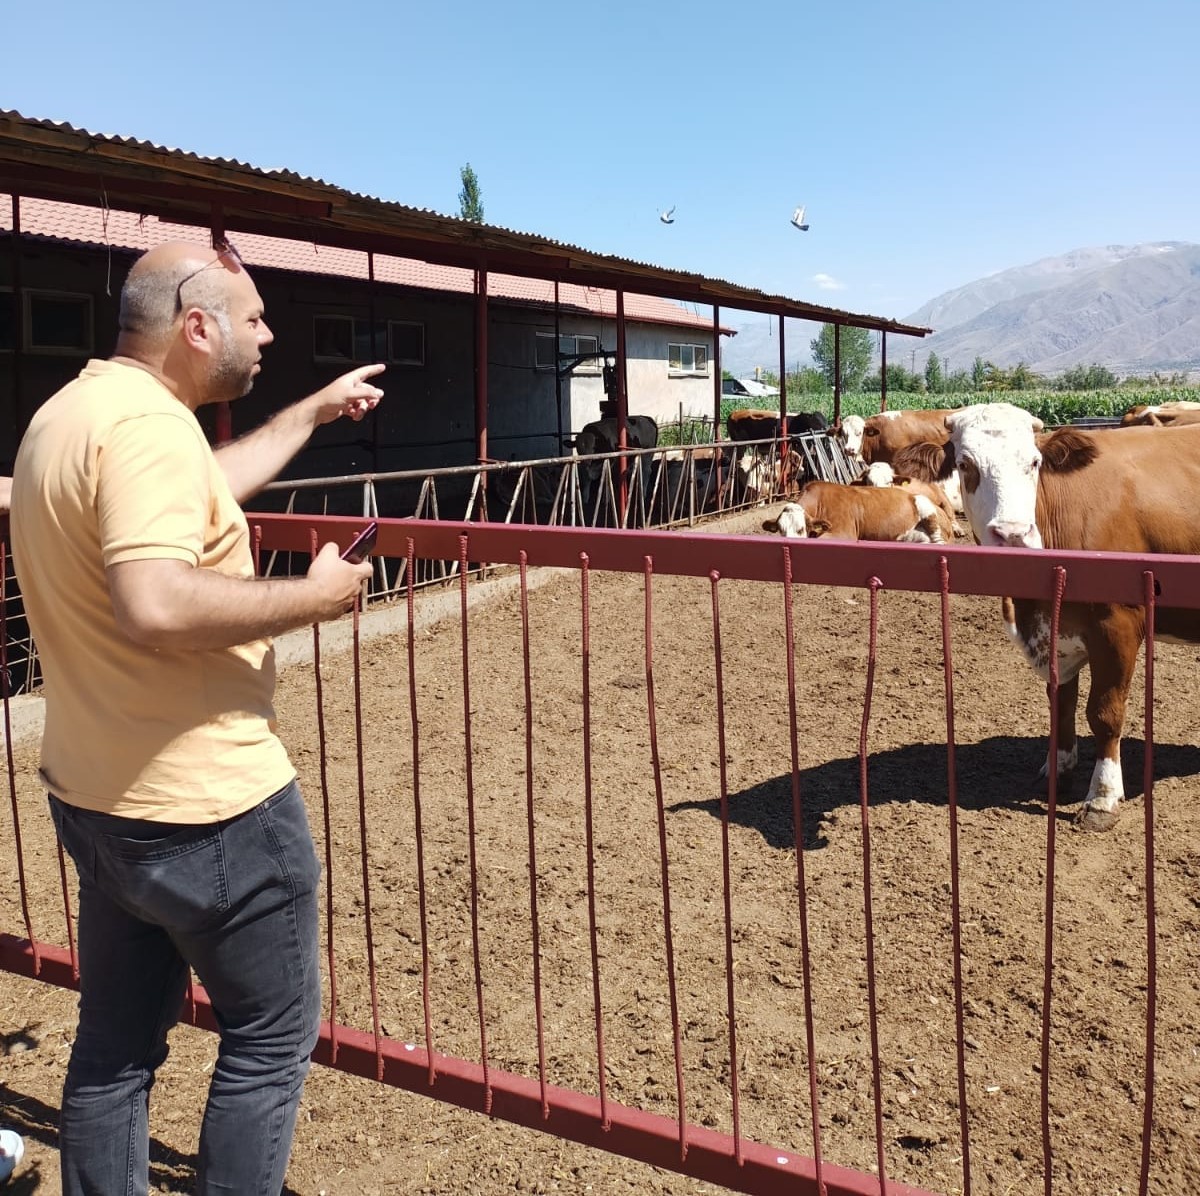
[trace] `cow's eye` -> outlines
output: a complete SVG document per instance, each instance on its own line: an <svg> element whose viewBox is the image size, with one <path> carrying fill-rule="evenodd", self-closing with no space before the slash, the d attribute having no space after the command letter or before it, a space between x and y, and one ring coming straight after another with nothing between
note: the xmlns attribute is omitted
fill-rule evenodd
<svg viewBox="0 0 1200 1196"><path fill-rule="evenodd" d="M1032 474L1038 471L1042 463L1042 458L1040 454L1036 454L1029 467L1029 472Z"/></svg>

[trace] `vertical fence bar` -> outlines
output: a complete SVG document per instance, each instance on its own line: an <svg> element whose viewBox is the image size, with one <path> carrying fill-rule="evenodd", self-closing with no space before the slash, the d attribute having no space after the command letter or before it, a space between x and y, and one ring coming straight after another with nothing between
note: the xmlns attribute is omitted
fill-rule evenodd
<svg viewBox="0 0 1200 1196"><path fill-rule="evenodd" d="M968 1101L967 1097L961 937L961 913L959 833L953 669L949 604L950 578L948 559L943 555L939 560L941 622L947 743L947 780L950 851L953 977L955 1006L956 1058L963 1182L962 1196L971 1196L971 1174Z"/></svg>
<svg viewBox="0 0 1200 1196"><path fill-rule="evenodd" d="M360 848L364 909L364 929L366 940L368 975L375 1051L376 1079L382 1081L384 1073L383 1035L379 1010L377 969L375 965L373 923L370 880L369 840L363 752L361 664L361 599L356 596L353 611L352 644L353 679Z"/></svg>
<svg viewBox="0 0 1200 1196"><path fill-rule="evenodd" d="M883 1137L882 1097L873 926L873 897L872 893L867 753L868 732L877 660L880 578L873 576L869 579L870 613L868 667L859 745L860 816L863 851L864 918L869 1018L876 1143L877 1169L882 1193L887 1191L886 1164Z"/></svg>
<svg viewBox="0 0 1200 1196"><path fill-rule="evenodd" d="M532 966L540 1091L543 1117L548 1119L550 1111L547 1088L541 972L540 930L538 912L538 881L535 822L533 738L533 711L528 594L528 555L523 549L519 555L520 598L525 716L525 754L528 860L532 946Z"/></svg>
<svg viewBox="0 0 1200 1196"><path fill-rule="evenodd" d="M468 536L459 537L460 550L459 567L461 642L462 657L466 792L468 823L472 942L482 1069L484 1078L484 1113L491 1113L492 1093L488 1052L479 925L479 897L474 777L468 630Z"/></svg>
<svg viewBox="0 0 1200 1196"><path fill-rule="evenodd" d="M1065 569L1058 567L1054 569L1055 589L1051 612L1048 692L1051 722L1047 764L1048 790L1045 898L1044 963L1041 1039L1041 1122L1045 1196L1051 1196L1053 1187L1049 1097L1050 1091L1050 1046L1053 966L1056 826L1057 816L1058 750L1060 735L1058 697L1060 683L1058 642L1063 600L1067 578Z"/></svg>
<svg viewBox="0 0 1200 1196"><path fill-rule="evenodd" d="M437 1078L433 1042L431 1007L431 972L428 931L426 877L424 854L420 754L420 727L417 696L415 657L415 542L411 537L406 540L406 553L408 580L406 591L407 629L407 651L409 675L409 699L412 751L412 783L422 965L422 1000L428 1073L427 1082L431 1087Z"/></svg>
<svg viewBox="0 0 1200 1196"><path fill-rule="evenodd" d="M607 1130L611 1124L607 1104L607 1081L602 1010L595 886L595 851L591 740L590 625L590 575L588 554L580 553L582 667L584 796L589 930L592 976L593 1004L597 1051L598 1085L601 1125Z"/></svg>
<svg viewBox="0 0 1200 1196"><path fill-rule="evenodd" d="M331 800L328 776L327 745L321 660L321 635L319 622L312 626L313 644L313 668L319 756L318 766L323 818L326 898L326 946L330 996L329 1011L331 1064L336 1066L339 1045L337 1015L338 1011L334 908L335 875L334 870ZM311 534L311 553L314 558L318 550L318 537L315 528Z"/></svg>
<svg viewBox="0 0 1200 1196"><path fill-rule="evenodd" d="M804 822L799 777L800 773L798 742L792 557L786 543L783 549L783 583L786 641L786 666L788 694L789 739L794 847L796 856L798 905L799 913L809 1093L815 1175L818 1191L824 1192L822 1155L820 1135L819 1092L816 1063L815 1029L812 994L812 976L804 854Z"/></svg>
<svg viewBox="0 0 1200 1196"><path fill-rule="evenodd" d="M1139 1184L1139 1196L1147 1196L1150 1171L1154 1102L1157 976L1155 874L1154 817L1154 770L1153 747L1154 712L1154 660L1156 599L1154 573L1145 571L1145 673L1143 803L1144 807L1147 962L1145 1049L1145 1091Z"/></svg>
<svg viewBox="0 0 1200 1196"><path fill-rule="evenodd" d="M720 617L719 584L720 574L714 569L710 574L713 630L714 678L716 695L718 756L719 762L723 900L725 944L727 1014L730 1050L730 1079L735 1159L741 1166L743 1159L740 1123L739 1078L732 925L732 906L729 831L729 817L725 714Z"/></svg>
<svg viewBox="0 0 1200 1196"><path fill-rule="evenodd" d="M653 614L652 591L653 561L649 555L644 560L644 641L649 731L658 825L663 906L664 937L676 1078L679 1149L681 1162L686 1159L688 1146L684 1079L670 900L669 859L661 764L658 742L654 686L653 653Z"/></svg>

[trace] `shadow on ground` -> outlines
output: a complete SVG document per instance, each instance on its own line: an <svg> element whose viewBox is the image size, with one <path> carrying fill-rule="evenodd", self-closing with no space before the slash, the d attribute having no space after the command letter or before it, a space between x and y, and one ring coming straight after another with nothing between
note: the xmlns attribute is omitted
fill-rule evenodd
<svg viewBox="0 0 1200 1196"><path fill-rule="evenodd" d="M57 1154L59 1143L58 1129L60 1109L21 1093L0 1082L0 1125L15 1130L28 1142L36 1141ZM159 1193L192 1193L195 1189L196 1156L181 1154L152 1137L150 1143L150 1190ZM39 1165L25 1161L7 1184L3 1185L5 1196L27 1196L38 1191L45 1178ZM297 1192L285 1185L280 1196L300 1196ZM197 1120L201 1115L201 1110L196 1111Z"/></svg>
<svg viewBox="0 0 1200 1196"><path fill-rule="evenodd" d="M1036 779L1046 751L1046 738L996 737L972 744L959 744L955 756L959 808L964 810L1005 809L1043 817L1046 811L1045 782ZM867 780L870 805L875 806L890 802L917 802L942 806L948 805L947 756L945 744L920 744L870 754ZM804 821L803 848L810 850L826 845L819 825L827 812L860 803L858 757L847 757L801 771L799 779ZM793 844L791 775L786 774L728 795L730 823L757 830L772 848L789 849ZM1154 747L1154 778L1159 779L1200 775L1200 747L1189 744L1158 743ZM1059 785L1059 819L1072 819L1087 788L1093 762L1090 752L1082 751L1073 784ZM1127 800L1142 797L1145 744L1139 740L1126 740L1122 758ZM719 797L705 800L679 802L668 807L669 811L702 810L720 817Z"/></svg>

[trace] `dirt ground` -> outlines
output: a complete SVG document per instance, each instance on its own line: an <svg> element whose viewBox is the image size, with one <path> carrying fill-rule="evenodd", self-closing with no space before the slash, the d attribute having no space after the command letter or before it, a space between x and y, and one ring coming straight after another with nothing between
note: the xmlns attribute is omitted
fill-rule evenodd
<svg viewBox="0 0 1200 1196"><path fill-rule="evenodd" d="M1047 807L1032 783L1046 747L1045 693L1004 636L995 599L952 599L969 1150L973 1193L1013 1196L1043 1192L1040 1105ZM927 596L884 593L870 732L870 844L883 1137L888 1177L949 1195L963 1190L954 1014L945 729L938 600ZM721 589L732 921L742 1134L807 1154L812 1143L791 805L782 597L778 588L724 582ZM1136 1193L1143 1113L1146 971L1141 675L1131 699L1124 759L1128 804L1114 832L1096 837L1072 830L1070 804L1059 812L1057 850L1049 1118L1056 1194ZM826 1160L869 1172L876 1159L857 757L866 675L868 599L862 591L798 586L796 593L800 775L822 1146ZM642 650L642 579L593 574L590 599L596 891L609 1098L675 1117L675 1078L664 958L659 849ZM732 1124L726 1002L718 734L709 582L658 577L653 587L655 679L688 1118L728 1132ZM316 1067L307 1086L286 1191L293 1193L707 1193L713 1186ZM584 846L579 578L555 574L530 591L533 770L545 1041L550 1082L597 1091ZM481 962L491 1065L536 1077L538 1047L533 1013L520 601L510 584L488 583L495 595L470 613L469 646ZM1195 699L1196 647L1158 645L1155 780L1158 991L1150 1193L1192 1195L1200 1191L1200 837L1195 818L1200 772ZM435 1049L479 1059L471 931L460 627L455 618L420 627L415 655ZM406 636L395 631L363 642L364 786L375 954L383 1030L399 1040L423 1042ZM0 1120L26 1135L27 1157L10 1191L57 1194L56 1118L73 1023L73 995L0 974ZM351 655L322 652L340 1019L368 1030ZM152 1097L153 1191L187 1192L215 1038L180 1026ZM29 746L15 760L36 933L63 942L51 843ZM279 722L304 784L320 852L325 847L313 672L296 666L281 675ZM21 934L14 855L6 843L0 867L0 928ZM1076 801L1091 769L1090 739L1085 739Z"/></svg>

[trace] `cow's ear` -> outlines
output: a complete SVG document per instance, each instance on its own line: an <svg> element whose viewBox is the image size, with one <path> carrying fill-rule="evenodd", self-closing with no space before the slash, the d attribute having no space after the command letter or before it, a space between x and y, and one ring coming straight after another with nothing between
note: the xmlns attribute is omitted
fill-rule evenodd
<svg viewBox="0 0 1200 1196"><path fill-rule="evenodd" d="M863 430L863 437L878 437L880 434L880 430L878 427L870 426L865 426Z"/></svg>
<svg viewBox="0 0 1200 1196"><path fill-rule="evenodd" d="M910 477L893 475L892 485L902 487L907 486L914 480Z"/></svg>
<svg viewBox="0 0 1200 1196"><path fill-rule="evenodd" d="M778 532L778 520L764 520L762 523L762 530L773 533Z"/></svg>
<svg viewBox="0 0 1200 1196"><path fill-rule="evenodd" d="M831 529L831 525L829 521L818 519L808 520L807 527L807 531L809 538L818 538L828 533Z"/></svg>
<svg viewBox="0 0 1200 1196"><path fill-rule="evenodd" d="M935 457L936 470L935 474L936 480L943 481L948 479L956 467L956 456L953 442L947 442L941 448L940 461Z"/></svg>

